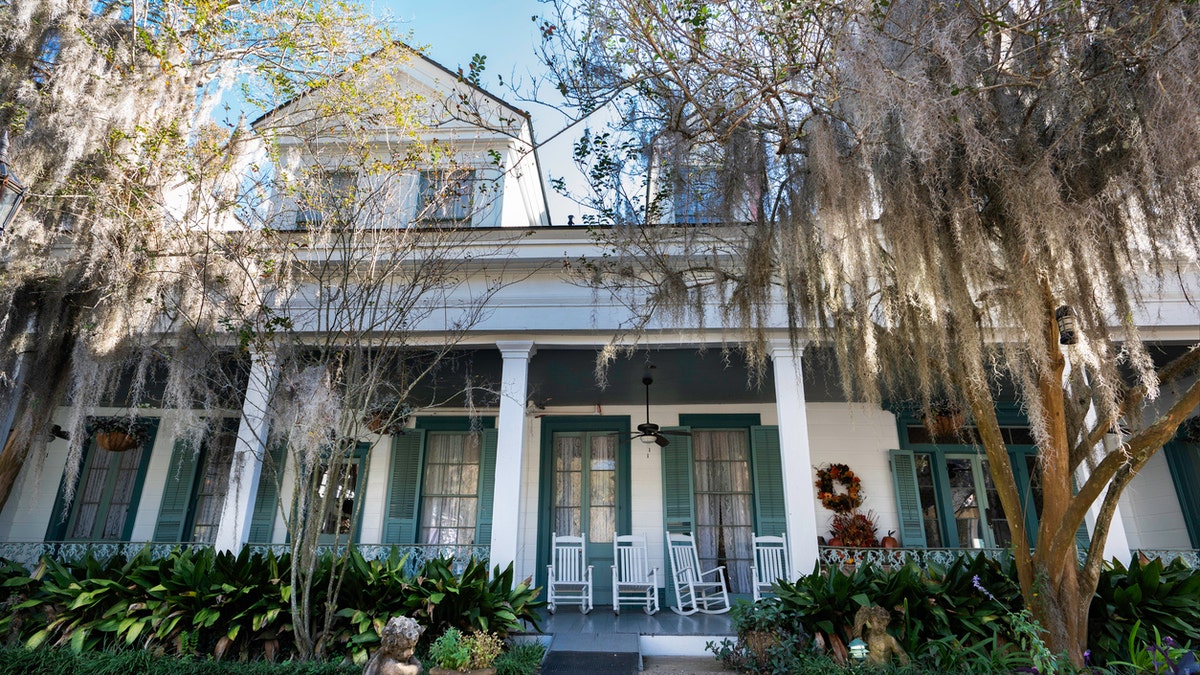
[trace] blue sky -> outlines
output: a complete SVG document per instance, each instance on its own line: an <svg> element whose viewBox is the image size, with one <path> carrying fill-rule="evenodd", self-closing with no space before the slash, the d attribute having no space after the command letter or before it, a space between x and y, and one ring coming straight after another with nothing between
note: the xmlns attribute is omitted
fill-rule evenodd
<svg viewBox="0 0 1200 675"><path fill-rule="evenodd" d="M501 86L497 77L502 77L505 84L515 83L524 95L531 91L531 74L540 71L534 52L540 37L532 16L546 14L546 5L536 0L377 0L367 4L381 15L393 18L400 33L411 33L408 39L415 46L427 46L426 54L448 68L466 67L475 53L487 56L483 81L485 88L514 105L532 112L536 138L547 139L562 128L562 117L546 106L523 100L507 86ZM581 130L572 131L539 149L544 182L551 175L567 177L569 183L578 183L581 179L570 160L571 143ZM546 186L553 223L564 224L568 215L579 213L578 207L554 193Z"/></svg>

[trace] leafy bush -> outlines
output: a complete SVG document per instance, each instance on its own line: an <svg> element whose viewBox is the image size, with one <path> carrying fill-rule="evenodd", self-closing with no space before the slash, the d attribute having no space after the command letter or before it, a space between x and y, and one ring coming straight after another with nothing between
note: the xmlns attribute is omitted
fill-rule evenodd
<svg viewBox="0 0 1200 675"><path fill-rule="evenodd" d="M293 653L289 556L217 553L210 550L179 549L159 560L152 560L147 548L126 561L118 556L102 563L89 555L76 562L60 563L44 557L32 573L0 560L0 578L7 596L0 618L0 635L31 647L69 646L76 652L134 647L161 653L273 660ZM429 640L451 626L467 631L489 631L502 638L528 621L536 627L539 591L527 581L514 585L512 566L489 575L486 564L471 560L461 576L455 575L448 560L431 560L412 578L403 573L404 559L397 556L381 561L368 561L354 550L347 559L332 631L322 637L323 654L330 658L346 657L360 666L375 647L388 617L409 615L426 625ZM323 608L334 559L325 555L318 566L314 607Z"/></svg>
<svg viewBox="0 0 1200 675"><path fill-rule="evenodd" d="M1146 562L1134 559L1127 568L1118 561L1102 573L1089 615L1089 646L1096 660L1101 663L1127 655L1130 640L1139 645L1155 644L1155 633L1180 640L1200 635L1200 574L1177 559L1165 566L1159 558Z"/></svg>
<svg viewBox="0 0 1200 675"><path fill-rule="evenodd" d="M44 648L33 650L25 648L0 649L0 672L28 675L74 675L79 672L94 675L245 675L358 675L362 667L319 661L273 663L258 661L244 663L197 658L180 658L173 656L156 655L144 650L100 651L76 653L69 650Z"/></svg>
<svg viewBox="0 0 1200 675"><path fill-rule="evenodd" d="M545 648L541 643L533 642L513 644L509 650L498 657L493 665L496 669L498 675L532 675L538 671L545 655Z"/></svg>

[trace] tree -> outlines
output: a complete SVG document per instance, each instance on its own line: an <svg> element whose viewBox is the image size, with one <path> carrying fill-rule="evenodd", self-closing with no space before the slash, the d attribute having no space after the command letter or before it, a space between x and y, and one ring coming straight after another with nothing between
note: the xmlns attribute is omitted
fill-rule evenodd
<svg viewBox="0 0 1200 675"><path fill-rule="evenodd" d="M437 135L452 117L473 116L520 138L525 120L471 86L462 85L443 100L407 86L398 73L419 53L395 41L385 26L354 5L304 0L258 3L113 1L104 3L16 2L0 34L2 50L0 122L13 133L12 167L32 188L23 211L0 245L0 361L13 377L3 391L14 428L0 454L0 507L23 465L40 465L51 417L65 398L71 404L65 498L70 502L95 406L171 409L179 414L175 435L196 441L217 429L221 418L259 416L271 424L273 444L287 445L289 470L263 474L293 497L278 502L291 546L292 624L301 657L318 656L333 620L341 573L318 580L318 555L326 544L346 553L356 534L343 524L343 506L352 505L354 519L363 502L348 497L370 462L354 463L360 439L380 440L367 429L397 427L414 408L476 394L467 375L423 399L422 383L448 360L496 291L512 279L491 261L504 259L511 237L466 226L476 213L494 208L501 178L525 159L521 150L508 155L473 136L465 145ZM272 364L267 408L246 411L242 404L254 356ZM215 115L226 105L260 116L254 123L220 124ZM271 463L256 447L236 449ZM413 219L404 204L420 205Z"/></svg>
<svg viewBox="0 0 1200 675"><path fill-rule="evenodd" d="M812 339L834 352L848 396L911 396L928 411L943 403L969 410L1011 529L1020 584L1051 649L1082 665L1087 618L1114 509L1127 483L1200 403L1200 346L1192 343L1156 360L1140 329L1148 299L1169 289L1194 291L1200 188L1197 8L1183 2L942 2L934 0L799 2L559 0L543 24L543 52L555 85L586 113L606 105L622 114L617 128L653 152L643 171L624 154L581 144L578 158L610 182L592 186L601 220L616 209L612 175L646 186L639 216L650 228L597 229L611 255L580 262L582 277L625 298L634 310L634 334L655 311L699 321L710 302L742 324L750 359L761 366L773 308L783 310L794 342ZM1002 387L1015 389L1036 436L1043 500L1037 541L1031 539L995 412ZM716 199L707 207L723 226L673 227L688 164L711 171ZM1085 562L1078 563L1073 535L1093 503L1100 505ZM1076 343L1060 333L1056 311L1073 315ZM1074 493L1071 481L1083 465L1090 471Z"/></svg>

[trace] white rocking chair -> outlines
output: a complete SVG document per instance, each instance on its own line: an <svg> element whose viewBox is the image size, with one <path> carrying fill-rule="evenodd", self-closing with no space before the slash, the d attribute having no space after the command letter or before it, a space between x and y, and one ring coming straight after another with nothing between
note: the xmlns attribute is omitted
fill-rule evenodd
<svg viewBox="0 0 1200 675"><path fill-rule="evenodd" d="M619 613L621 603L628 604L641 605L646 613L651 615L658 611L659 607L657 588L657 569L649 568L645 537L640 535L619 535L614 537L614 561L612 567L612 603L614 615Z"/></svg>
<svg viewBox="0 0 1200 675"><path fill-rule="evenodd" d="M692 534L679 534L667 533L668 558L670 562L673 582L676 594L676 607L671 608L678 614L689 615L699 612L710 614L728 613L730 607L724 575L724 565L701 572L694 538Z"/></svg>
<svg viewBox="0 0 1200 675"><path fill-rule="evenodd" d="M560 602L579 603L581 614L587 614L593 607L592 585L592 566L586 564L586 533L579 536L559 536L553 532L552 540L551 563L548 567L548 610L552 615Z"/></svg>
<svg viewBox="0 0 1200 675"><path fill-rule="evenodd" d="M791 580L791 576L789 558L785 533L780 536L753 536L754 559L751 567L753 579L753 598L756 603L767 593L774 593L775 581L781 578Z"/></svg>

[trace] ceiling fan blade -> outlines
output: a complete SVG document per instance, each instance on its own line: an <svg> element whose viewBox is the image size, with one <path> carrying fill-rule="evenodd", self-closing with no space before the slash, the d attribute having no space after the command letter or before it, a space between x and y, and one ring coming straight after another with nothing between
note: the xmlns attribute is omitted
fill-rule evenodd
<svg viewBox="0 0 1200 675"><path fill-rule="evenodd" d="M654 437L655 443L661 447L667 446L671 442L661 434L655 434Z"/></svg>
<svg viewBox="0 0 1200 675"><path fill-rule="evenodd" d="M666 429L662 429L657 433L661 434L679 436L692 436L692 433L690 431L676 430Z"/></svg>

